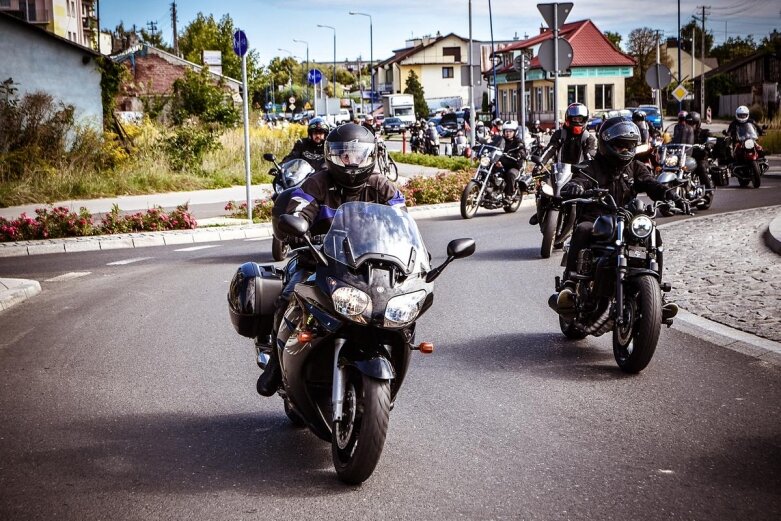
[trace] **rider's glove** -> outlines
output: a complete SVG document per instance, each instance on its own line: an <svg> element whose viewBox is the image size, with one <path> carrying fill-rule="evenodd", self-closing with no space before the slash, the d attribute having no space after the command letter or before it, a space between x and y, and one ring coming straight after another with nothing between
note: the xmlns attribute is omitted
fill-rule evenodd
<svg viewBox="0 0 781 521"><path fill-rule="evenodd" d="M574 183L566 183L561 189L561 196L568 198L577 198L585 192L584 188L580 184Z"/></svg>
<svg viewBox="0 0 781 521"><path fill-rule="evenodd" d="M667 198L671 203L683 213L687 215L691 213L690 208L689 202L676 193L672 193Z"/></svg>

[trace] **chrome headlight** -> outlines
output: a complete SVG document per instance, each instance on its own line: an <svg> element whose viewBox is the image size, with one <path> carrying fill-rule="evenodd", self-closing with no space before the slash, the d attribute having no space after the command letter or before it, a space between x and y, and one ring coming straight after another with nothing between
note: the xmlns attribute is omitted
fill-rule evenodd
<svg viewBox="0 0 781 521"><path fill-rule="evenodd" d="M399 328L407 325L416 319L426 297L427 293L424 289L415 292L397 296L389 300L386 309L384 317L384 327L394 327Z"/></svg>
<svg viewBox="0 0 781 521"><path fill-rule="evenodd" d="M490 165L491 161L490 157L487 155L483 155L482 157L481 155L479 162L481 167L487 167Z"/></svg>
<svg viewBox="0 0 781 521"><path fill-rule="evenodd" d="M547 195L551 197L555 196L554 195L554 192L553 187L549 184L545 182L542 182L541 185L542 192Z"/></svg>
<svg viewBox="0 0 781 521"><path fill-rule="evenodd" d="M678 165L678 157L674 155L669 155L665 160L665 166L672 167L674 167Z"/></svg>
<svg viewBox="0 0 781 521"><path fill-rule="evenodd" d="M345 286L335 289L331 295L334 307L337 312L354 321L362 323L366 322L362 315L366 312L371 315L371 299L366 293L356 288Z"/></svg>
<svg viewBox="0 0 781 521"><path fill-rule="evenodd" d="M630 225L632 233L638 238L643 239L649 236L652 232L654 227L653 222L650 217L643 215L638 215L632 219Z"/></svg>
<svg viewBox="0 0 781 521"><path fill-rule="evenodd" d="M746 139L744 142L744 147L747 149L753 149L755 145L755 143L753 139Z"/></svg>

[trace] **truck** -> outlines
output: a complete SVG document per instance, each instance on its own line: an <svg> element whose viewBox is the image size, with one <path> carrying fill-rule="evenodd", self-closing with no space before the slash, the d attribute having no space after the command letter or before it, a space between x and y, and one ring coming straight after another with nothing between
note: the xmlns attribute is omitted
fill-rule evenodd
<svg viewBox="0 0 781 521"><path fill-rule="evenodd" d="M383 113L385 118L396 117L410 124L414 123L416 120L413 95L409 94L392 94L383 96L382 100L383 104Z"/></svg>

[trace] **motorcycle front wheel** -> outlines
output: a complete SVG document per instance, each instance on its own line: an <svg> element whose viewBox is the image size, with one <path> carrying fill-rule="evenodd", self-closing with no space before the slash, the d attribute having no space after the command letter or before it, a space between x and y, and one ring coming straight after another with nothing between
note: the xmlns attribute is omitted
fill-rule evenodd
<svg viewBox="0 0 781 521"><path fill-rule="evenodd" d="M517 188L513 196L513 202L507 205L503 206L504 211L507 213L513 213L517 212L521 205L523 197L523 194Z"/></svg>
<svg viewBox="0 0 781 521"><path fill-rule="evenodd" d="M553 249L553 245L556 234L559 218L559 210L551 207L546 213L541 224L541 229L543 236L540 254L542 258L550 258Z"/></svg>
<svg viewBox="0 0 781 521"><path fill-rule="evenodd" d="M624 298L624 316L628 319L624 325L620 327L616 325L613 330L613 346L614 356L621 370L628 373L639 373L649 364L657 345L661 328L662 312L662 305L661 292L657 279L650 275L644 275L633 279L627 287L627 291Z"/></svg>
<svg viewBox="0 0 781 521"><path fill-rule="evenodd" d="M376 467L383 449L388 427L390 406L390 383L385 380L377 380L350 369L347 374L342 420L333 424L332 435L332 457L338 477L344 483L355 485L360 484L370 477Z"/></svg>
<svg viewBox="0 0 781 521"><path fill-rule="evenodd" d="M272 237L272 256L275 261L280 261L284 260L287 256L289 252L290 248L286 242L282 241L275 237Z"/></svg>
<svg viewBox="0 0 781 521"><path fill-rule="evenodd" d="M751 166L751 183L754 188L759 188L761 184L761 170L759 165L757 161L752 161Z"/></svg>
<svg viewBox="0 0 781 521"><path fill-rule="evenodd" d="M469 181L462 193L460 207L461 214L464 219L471 219L477 212L480 202L478 198L480 190L480 185L474 181Z"/></svg>

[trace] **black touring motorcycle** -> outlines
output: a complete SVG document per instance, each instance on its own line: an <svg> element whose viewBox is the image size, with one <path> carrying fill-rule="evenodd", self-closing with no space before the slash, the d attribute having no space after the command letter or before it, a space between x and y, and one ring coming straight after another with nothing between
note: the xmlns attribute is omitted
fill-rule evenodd
<svg viewBox="0 0 781 521"><path fill-rule="evenodd" d="M333 460L339 480L358 485L371 475L381 455L388 427L389 413L406 374L412 350L431 353L434 345L426 342L414 345L415 322L433 303L433 282L452 260L472 255L476 243L471 239L455 239L448 244L446 261L436 269L430 267L428 254L414 220L402 209L373 203L351 202L340 206L321 245L316 246L307 234L308 224L303 218L289 215L280 216L279 227L283 232L301 238L308 245L295 251L284 276L288 276L292 265L307 256L316 267L313 275L296 286L273 343L280 360L283 384L280 390L286 414L296 426L306 426L318 437L331 443ZM274 267L245 263L238 270L231 283L228 298L232 323L239 334L254 339L272 319L274 302L286 281ZM270 355L256 342L258 365L265 367Z"/></svg>
<svg viewBox="0 0 781 521"><path fill-rule="evenodd" d="M564 204L599 204L609 211L598 217L594 223L591 246L578 252L577 273L570 274L570 279L576 281L574 313L564 314L557 306L557 292L550 297L549 306L559 313L560 329L567 338L580 340L589 335L600 336L612 330L614 356L620 368L627 373L638 373L647 366L655 352L662 324L671 325L678 308L672 303L665 304L662 293L671 291L670 283L662 283L662 250L654 219L659 208L669 207L670 203L659 202L646 206L638 199L633 199L624 208L618 207L607 189L588 189L582 198L568 200ZM556 291L560 292L563 288L560 278L555 279ZM561 265L566 265L567 251Z"/></svg>

